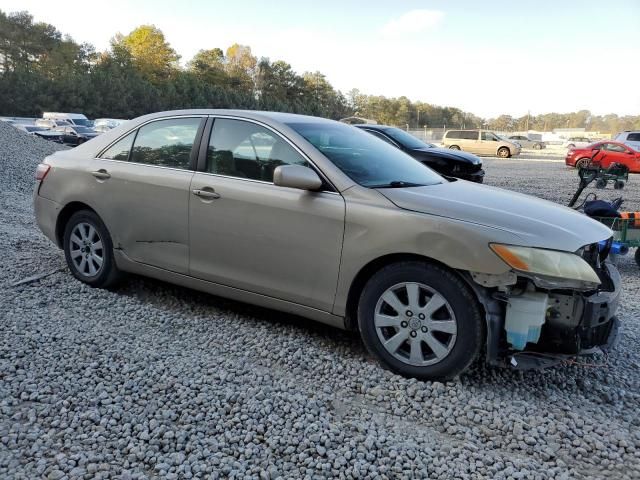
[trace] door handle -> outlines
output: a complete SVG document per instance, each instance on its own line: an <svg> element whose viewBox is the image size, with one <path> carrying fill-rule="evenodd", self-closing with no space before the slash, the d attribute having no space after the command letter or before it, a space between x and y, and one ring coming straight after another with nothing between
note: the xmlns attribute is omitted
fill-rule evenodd
<svg viewBox="0 0 640 480"><path fill-rule="evenodd" d="M220 194L219 194L212 189L208 187L206 187L202 189L196 189L192 190L192 193L197 196L205 200L217 199L220 198Z"/></svg>
<svg viewBox="0 0 640 480"><path fill-rule="evenodd" d="M101 170L91 172L91 173L95 178L103 180L109 179L111 176L106 170L102 169L99 169Z"/></svg>

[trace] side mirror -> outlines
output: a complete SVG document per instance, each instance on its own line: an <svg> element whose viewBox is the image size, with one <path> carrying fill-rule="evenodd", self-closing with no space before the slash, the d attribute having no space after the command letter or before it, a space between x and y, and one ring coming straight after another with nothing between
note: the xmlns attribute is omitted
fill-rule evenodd
<svg viewBox="0 0 640 480"><path fill-rule="evenodd" d="M299 165L280 165L274 170L273 181L275 185L284 187L295 188L305 190L318 190L322 185L322 181L315 171L307 167Z"/></svg>

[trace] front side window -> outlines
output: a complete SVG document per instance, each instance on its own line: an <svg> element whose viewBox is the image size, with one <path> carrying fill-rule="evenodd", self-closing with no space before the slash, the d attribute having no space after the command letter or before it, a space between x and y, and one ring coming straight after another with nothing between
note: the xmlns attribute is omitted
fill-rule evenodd
<svg viewBox="0 0 640 480"><path fill-rule="evenodd" d="M210 173L248 179L272 182L275 168L281 165L299 165L309 167L308 162L296 150L277 134L259 125L241 120L223 119L215 119L207 154L206 171Z"/></svg>
<svg viewBox="0 0 640 480"><path fill-rule="evenodd" d="M387 188L421 186L443 183L443 179L435 172L397 148L357 128L342 123L325 121L288 122L287 125L303 137L338 168L355 182L363 186L371 188Z"/></svg>
<svg viewBox="0 0 640 480"><path fill-rule="evenodd" d="M132 144L135 136L135 132L132 132L127 135L119 140L101 154L100 158L124 161L128 160Z"/></svg>
<svg viewBox="0 0 640 480"><path fill-rule="evenodd" d="M603 144L603 149L609 151L622 153L626 151L627 150L623 147L619 145L611 143L607 143Z"/></svg>
<svg viewBox="0 0 640 480"><path fill-rule="evenodd" d="M130 161L150 165L176 168L189 169L190 155L201 120L200 118L175 118L151 122L141 127L138 131L130 157Z"/></svg>
<svg viewBox="0 0 640 480"><path fill-rule="evenodd" d="M483 132L485 131L481 132L481 140L490 141L498 141L498 139L493 133L489 132Z"/></svg>

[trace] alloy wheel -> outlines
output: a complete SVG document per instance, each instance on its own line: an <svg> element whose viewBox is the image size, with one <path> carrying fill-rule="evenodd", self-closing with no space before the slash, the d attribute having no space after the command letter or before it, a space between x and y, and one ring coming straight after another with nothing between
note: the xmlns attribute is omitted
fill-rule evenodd
<svg viewBox="0 0 640 480"><path fill-rule="evenodd" d="M455 344L457 333L457 323L453 310L447 300L436 290L422 283L404 282L390 287L380 297L375 307L374 322L377 335L386 351L398 360L413 366L426 366L438 363L448 356Z"/></svg>
<svg viewBox="0 0 640 480"><path fill-rule="evenodd" d="M69 251L72 262L77 272L84 277L93 277L99 274L102 268L104 261L104 252L102 239L95 227L86 222L81 222L74 227L69 238Z"/></svg>

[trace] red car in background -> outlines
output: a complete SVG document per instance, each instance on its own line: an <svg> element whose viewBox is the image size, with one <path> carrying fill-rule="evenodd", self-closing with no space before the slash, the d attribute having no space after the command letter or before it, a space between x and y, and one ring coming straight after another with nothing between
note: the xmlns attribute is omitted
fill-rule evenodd
<svg viewBox="0 0 640 480"><path fill-rule="evenodd" d="M604 168L608 168L613 163L618 163L628 166L630 173L640 173L640 153L627 145L614 141L600 141L587 146L583 148L570 149L567 153L565 160L565 164L572 167L579 168L587 165L591 162Z"/></svg>

